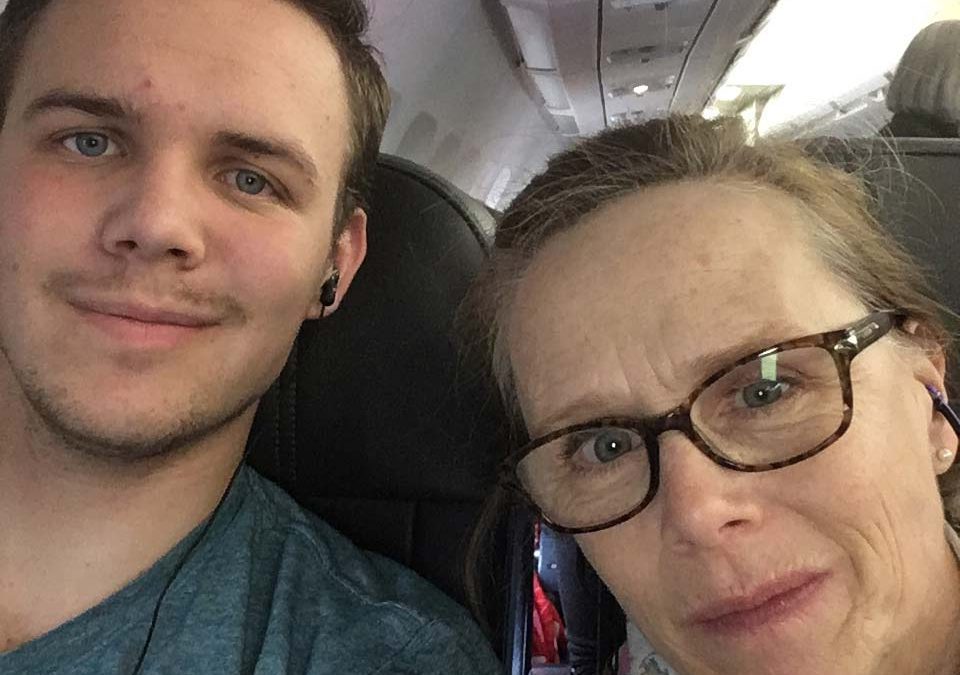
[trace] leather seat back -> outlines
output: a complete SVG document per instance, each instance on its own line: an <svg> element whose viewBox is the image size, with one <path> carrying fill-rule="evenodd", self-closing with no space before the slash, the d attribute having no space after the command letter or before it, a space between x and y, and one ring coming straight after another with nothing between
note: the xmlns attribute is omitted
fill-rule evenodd
<svg viewBox="0 0 960 675"><path fill-rule="evenodd" d="M496 448L506 426L496 393L480 364L471 363L456 336L455 318L462 299L485 258L494 220L488 210L442 179L408 161L382 155L378 167L368 226L368 255L341 307L330 317L303 326L282 376L261 403L251 438L251 464L363 548L386 555L410 567L462 603L465 597L462 582L463 556L471 527L495 478Z"/></svg>

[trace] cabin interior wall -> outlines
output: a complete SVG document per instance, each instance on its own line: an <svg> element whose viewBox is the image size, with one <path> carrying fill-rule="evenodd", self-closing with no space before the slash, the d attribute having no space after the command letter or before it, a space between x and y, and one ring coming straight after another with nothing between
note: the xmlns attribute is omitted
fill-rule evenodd
<svg viewBox="0 0 960 675"><path fill-rule="evenodd" d="M564 147L566 141L545 119L542 104L526 92L517 74L518 66L495 32L483 0L368 0L372 13L371 40L382 51L386 75L394 96L394 104L381 149L417 162L441 174L470 195L501 208L520 185L542 166L547 157Z"/></svg>

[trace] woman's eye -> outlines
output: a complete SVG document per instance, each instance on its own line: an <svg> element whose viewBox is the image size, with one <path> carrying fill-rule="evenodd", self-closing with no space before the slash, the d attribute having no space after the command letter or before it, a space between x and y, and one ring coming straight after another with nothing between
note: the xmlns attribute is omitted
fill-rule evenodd
<svg viewBox="0 0 960 675"><path fill-rule="evenodd" d="M780 381L761 379L738 390L736 394L736 403L738 407L757 408L768 406L780 400L782 396L790 390L790 384L784 381Z"/></svg>
<svg viewBox="0 0 960 675"><path fill-rule="evenodd" d="M270 193L270 196L275 196L276 193L268 179L261 174L251 170L241 169L228 172L228 176L238 189L246 194L253 196L257 196L262 194L266 191Z"/></svg>
<svg viewBox="0 0 960 675"><path fill-rule="evenodd" d="M74 134L62 140L63 145L72 151L87 157L94 158L116 153L116 148L108 136L98 133L83 132Z"/></svg>
<svg viewBox="0 0 960 675"><path fill-rule="evenodd" d="M589 464L604 464L612 462L625 454L642 446L642 441L635 433L625 429L617 429L611 428L593 434L581 443L575 454Z"/></svg>

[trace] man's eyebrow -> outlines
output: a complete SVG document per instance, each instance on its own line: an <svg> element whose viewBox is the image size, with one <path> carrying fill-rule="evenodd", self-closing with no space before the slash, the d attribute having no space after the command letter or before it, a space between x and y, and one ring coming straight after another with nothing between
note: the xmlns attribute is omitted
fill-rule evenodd
<svg viewBox="0 0 960 675"><path fill-rule="evenodd" d="M214 136L214 144L234 149L248 154L273 158L293 165L312 183L317 183L319 173L315 163L309 154L299 143L280 139L255 136L245 133L233 131L221 131Z"/></svg>
<svg viewBox="0 0 960 675"><path fill-rule="evenodd" d="M58 89L42 95L32 101L27 107L23 117L28 120L44 112L60 109L66 109L73 110L97 117L118 119L135 117L134 112L119 99L74 91Z"/></svg>
<svg viewBox="0 0 960 675"><path fill-rule="evenodd" d="M275 138L260 137L238 131L221 131L214 136L214 144L231 148L254 155L272 157L293 165L313 183L317 181L319 174L315 163L307 151L299 143ZM26 120L48 111L60 109L73 110L96 117L118 119L138 117L133 110L119 99L74 91L58 89L39 96L28 105L23 116Z"/></svg>

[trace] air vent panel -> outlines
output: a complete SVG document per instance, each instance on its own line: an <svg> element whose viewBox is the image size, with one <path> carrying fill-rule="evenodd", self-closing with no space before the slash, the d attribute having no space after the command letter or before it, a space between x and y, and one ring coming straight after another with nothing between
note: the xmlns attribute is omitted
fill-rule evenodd
<svg viewBox="0 0 960 675"><path fill-rule="evenodd" d="M580 134L580 130L576 120L572 115L555 115L553 117L557 124L560 134L567 136L577 136Z"/></svg>

